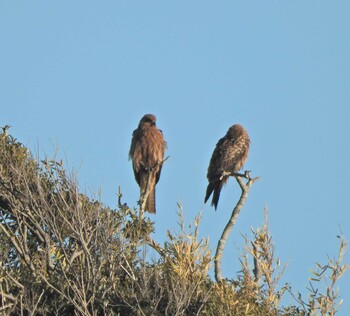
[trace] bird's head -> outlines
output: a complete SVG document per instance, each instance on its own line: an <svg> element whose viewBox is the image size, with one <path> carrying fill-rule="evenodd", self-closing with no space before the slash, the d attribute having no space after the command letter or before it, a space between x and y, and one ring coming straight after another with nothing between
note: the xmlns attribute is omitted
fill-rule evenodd
<svg viewBox="0 0 350 316"><path fill-rule="evenodd" d="M140 121L140 125L155 126L156 124L156 119L155 115L151 114L147 114L145 115L144 115Z"/></svg>
<svg viewBox="0 0 350 316"><path fill-rule="evenodd" d="M238 124L234 124L236 125L232 125L227 132L227 135L232 138L236 138L240 136L245 132L244 128L240 125Z"/></svg>

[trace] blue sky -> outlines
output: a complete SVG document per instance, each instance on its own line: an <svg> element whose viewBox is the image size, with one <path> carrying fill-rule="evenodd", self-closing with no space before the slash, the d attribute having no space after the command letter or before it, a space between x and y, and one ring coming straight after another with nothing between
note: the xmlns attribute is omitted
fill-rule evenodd
<svg viewBox="0 0 350 316"><path fill-rule="evenodd" d="M103 203L115 207L118 185L122 187L126 202L131 206L136 205L138 191L128 156L132 132L143 114L154 113L168 143L167 161L157 188L157 207L155 240L163 243L168 229L177 230L177 202L182 202L186 220L190 221L202 209L201 236L209 238L213 250L240 192L237 183L231 180L223 190L217 212L203 201L207 183L206 172L210 157L217 141L234 122L244 125L252 140L251 151L245 168L262 177L253 187L224 252L224 276L233 277L239 269L238 254L243 242L241 235L250 234L250 226L257 227L263 223L265 205L269 210L269 222L278 257L288 265L283 281L291 284L294 290L303 292L315 262L327 263L327 255L332 257L337 254L339 224L346 238L350 239L349 185L350 85L349 1L223 1L215 4L201 1L152 1L142 2L120 1L2 1L0 5L0 125L10 124L12 134L41 157L53 155L58 146L58 156L68 160L69 167L79 170L78 177L81 189L90 195L101 190ZM345 315L350 308L350 273L340 283L342 296L345 301L339 315Z"/></svg>

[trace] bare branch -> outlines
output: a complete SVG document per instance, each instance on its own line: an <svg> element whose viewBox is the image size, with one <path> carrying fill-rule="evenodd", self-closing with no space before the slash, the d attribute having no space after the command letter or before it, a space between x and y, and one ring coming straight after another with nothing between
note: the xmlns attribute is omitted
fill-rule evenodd
<svg viewBox="0 0 350 316"><path fill-rule="evenodd" d="M244 205L251 187L260 177L252 178L250 176L249 171L245 171L245 174L229 173L224 175L233 175L236 179L242 191L241 195L236 205L233 210L230 218L227 224L224 229L220 239L218 243L214 259L215 273L215 278L218 283L222 282L222 278L221 261L222 255L226 241L238 217L241 210ZM243 178L247 180L247 183L244 182Z"/></svg>

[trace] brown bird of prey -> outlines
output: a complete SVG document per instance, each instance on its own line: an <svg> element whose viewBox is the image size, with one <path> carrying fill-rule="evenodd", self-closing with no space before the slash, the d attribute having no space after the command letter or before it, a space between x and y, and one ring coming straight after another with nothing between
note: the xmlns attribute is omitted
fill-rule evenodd
<svg viewBox="0 0 350 316"><path fill-rule="evenodd" d="M228 180L230 173L236 173L241 169L247 160L249 149L250 139L245 129L240 125L237 124L230 127L225 136L218 141L212 155L208 169L207 176L209 183L206 191L205 202L206 203L213 191L213 196L211 204L213 206L217 209L221 189Z"/></svg>
<svg viewBox="0 0 350 316"><path fill-rule="evenodd" d="M145 114L139 122L138 128L133 132L131 145L129 153L129 159L131 159L135 178L140 188L140 207L141 211L147 211L151 213L156 213L155 200L155 186L159 180L164 159L164 153L167 147L161 130L156 127L156 117L151 114Z"/></svg>

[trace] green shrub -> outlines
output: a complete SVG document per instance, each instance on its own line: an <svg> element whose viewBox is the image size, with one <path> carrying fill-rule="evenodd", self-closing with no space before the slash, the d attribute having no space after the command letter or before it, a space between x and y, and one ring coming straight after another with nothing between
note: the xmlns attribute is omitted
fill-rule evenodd
<svg viewBox="0 0 350 316"><path fill-rule="evenodd" d="M310 295L305 302L300 296L294 294L296 306L280 307L283 294L291 289L286 284L278 291L278 282L284 270L275 256L272 240L266 222L261 228L252 231L251 242L247 237L245 250L241 258L241 270L235 279L215 282L208 273L214 262L207 240L198 238L199 217L187 228L182 218L182 210L179 206L179 233L169 233L163 246L154 242L150 236L154 229L154 224L136 209L130 208L121 202L121 192L119 196L119 207L113 210L98 200L94 200L79 192L74 175L66 172L62 162L46 159L38 163L32 156L28 149L7 133L7 126L0 134L0 313L7 315L320 315L335 315L339 301L338 293L335 289L335 284L348 267L342 261L346 242L342 239L338 258L319 268L314 274L312 282L318 282L327 277L325 272L331 272L326 294L322 294L312 286ZM148 260L150 250L156 254L156 260Z"/></svg>

